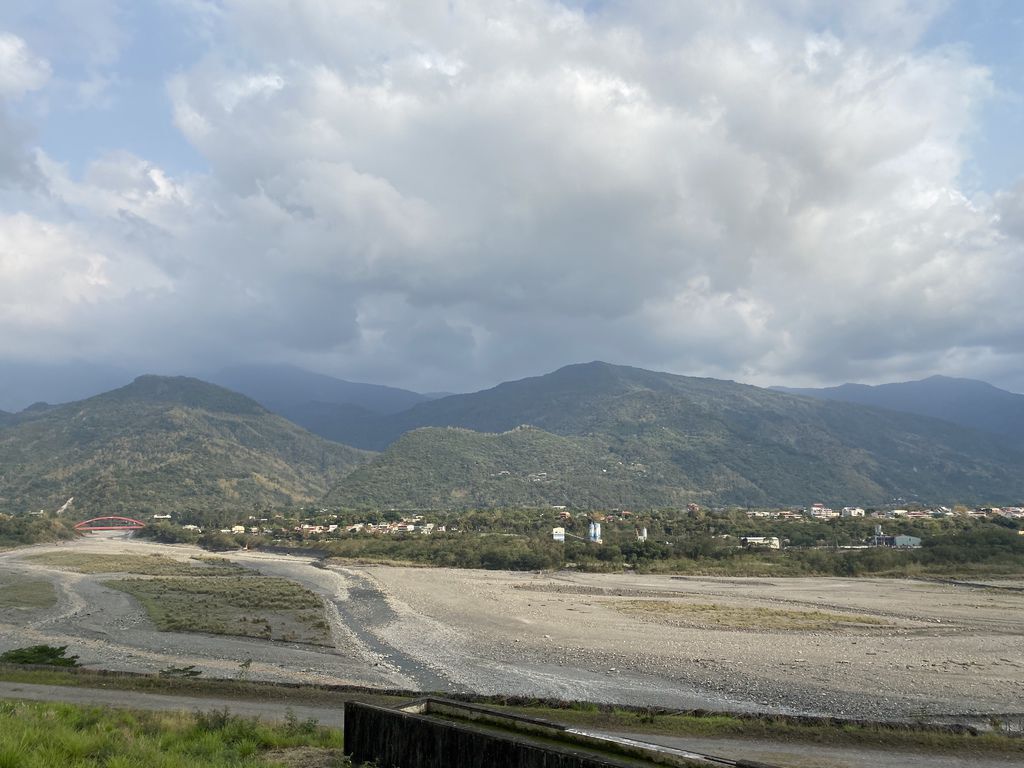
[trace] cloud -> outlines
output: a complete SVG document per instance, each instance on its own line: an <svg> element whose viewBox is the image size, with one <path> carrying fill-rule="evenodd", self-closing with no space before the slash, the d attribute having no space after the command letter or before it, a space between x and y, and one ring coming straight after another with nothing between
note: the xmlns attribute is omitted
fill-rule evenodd
<svg viewBox="0 0 1024 768"><path fill-rule="evenodd" d="M23 39L10 33L0 30L0 187L16 184L31 183L37 179L34 159L30 144L31 133L23 123L11 116L10 105L28 93L43 88L49 79L51 72L49 63L44 59L33 54Z"/></svg>
<svg viewBox="0 0 1024 768"><path fill-rule="evenodd" d="M77 111L100 107L109 108L115 100L117 87L123 84L118 68L122 65L128 82L138 75L133 69L148 66L145 62L122 63L120 59L132 36L128 26L130 20L146 16L155 10L135 9L123 0L35 0L26 3L15 0L0 7L0 34L6 29L16 33L23 55L25 78L32 86L29 90L39 90L44 83L47 87L39 100L41 112L57 113L66 109ZM3 69L0 67L0 96L3 91ZM0 63L3 59L3 43L0 39Z"/></svg>
<svg viewBox="0 0 1024 768"><path fill-rule="evenodd" d="M46 60L32 54L24 40L17 36L6 32L0 32L0 97L17 97L31 91L37 90L45 85L51 74L50 65Z"/></svg>
<svg viewBox="0 0 1024 768"><path fill-rule="evenodd" d="M435 389L458 389L594 358L770 383L951 373L1003 372L1021 354L1019 324L1008 311L994 319L990 307L1009 305L1021 280L1018 193L971 198L959 182L977 109L992 94L991 76L960 47L922 47L920 38L942 3L603 4L593 11L537 0L520 3L375 3L229 0L217 6L184 2L210 47L167 83L177 127L208 163L209 172L177 178L143 159L119 152L98 157L81 179L46 158L47 194L21 200L20 240L56 237L90 243L106 283L73 295L76 322L22 323L22 337L57 350L83 342L94 356L187 368L232 359L284 359L344 375ZM68 254L70 274L93 274ZM0 342L0 355L19 353L13 342Z"/></svg>
<svg viewBox="0 0 1024 768"><path fill-rule="evenodd" d="M76 306L100 298L109 287L105 257L83 246L83 236L69 227L54 227L24 214L15 214L0 218L0 293L0 324L9 338L7 352L23 343L33 344L40 334L52 329L64 332L74 319Z"/></svg>
<svg viewBox="0 0 1024 768"><path fill-rule="evenodd" d="M996 204L1000 227L1006 234L1024 241L1024 179L1013 188L1002 193L997 197Z"/></svg>

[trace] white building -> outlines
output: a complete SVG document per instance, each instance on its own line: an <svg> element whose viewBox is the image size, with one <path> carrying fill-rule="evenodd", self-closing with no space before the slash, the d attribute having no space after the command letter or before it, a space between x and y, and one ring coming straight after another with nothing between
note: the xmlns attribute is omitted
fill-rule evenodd
<svg viewBox="0 0 1024 768"><path fill-rule="evenodd" d="M842 518L865 517L865 510L858 507L844 507L841 514Z"/></svg>
<svg viewBox="0 0 1024 768"><path fill-rule="evenodd" d="M812 518L824 520L838 518L840 514L820 503L814 503L807 512Z"/></svg>
<svg viewBox="0 0 1024 768"><path fill-rule="evenodd" d="M741 538L741 545L748 548L755 547L759 547L773 549L777 550L781 548L781 543L778 537L749 536Z"/></svg>

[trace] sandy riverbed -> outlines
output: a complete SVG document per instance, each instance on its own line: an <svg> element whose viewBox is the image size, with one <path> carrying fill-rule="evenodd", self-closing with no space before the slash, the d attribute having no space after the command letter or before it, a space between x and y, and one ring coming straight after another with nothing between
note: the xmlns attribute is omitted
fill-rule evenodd
<svg viewBox="0 0 1024 768"><path fill-rule="evenodd" d="M62 598L54 609L0 612L0 650L40 642L67 644L90 666L148 671L189 663L212 675L232 676L243 659L253 658L250 674L260 678L529 695L661 706L809 712L872 718L901 718L1024 713L1024 592L905 580L677 578L662 576L515 573L381 567L314 567L310 559L232 552L231 560L301 582L323 597L336 649L213 636L156 632L131 598L102 586L103 577L68 574L24 561L25 554L56 549L99 552L160 553L186 559L200 550L111 537L0 553L0 571L44 576L57 584ZM829 630L727 629L704 625L695 617L636 616L617 603L711 604L731 609L823 610L852 620Z"/></svg>
<svg viewBox="0 0 1024 768"><path fill-rule="evenodd" d="M555 670L568 682L584 674L602 673L610 690L616 680L649 703L682 704L695 692L715 707L732 700L757 709L793 710L865 717L939 716L944 714L1024 712L1024 593L903 580L674 578L657 576L564 574L544 575L468 571L379 568L365 569L391 599L404 620L391 625L387 636L398 647L438 648L440 657L451 656L452 636L459 640L458 651L472 657L472 670L486 673L488 660L515 673L525 671L525 681L537 686L532 669ZM732 630L641 621L616 609L616 603L640 599L788 610L818 609L882 622L825 631L786 631Z"/></svg>

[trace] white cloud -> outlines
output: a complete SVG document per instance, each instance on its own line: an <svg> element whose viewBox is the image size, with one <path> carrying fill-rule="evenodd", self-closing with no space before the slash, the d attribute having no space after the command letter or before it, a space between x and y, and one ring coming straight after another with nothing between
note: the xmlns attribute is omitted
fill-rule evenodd
<svg viewBox="0 0 1024 768"><path fill-rule="evenodd" d="M74 322L77 306L98 299L109 286L105 258L84 244L88 237L72 228L58 227L36 220L24 213L0 217L0 324L9 338L8 345L18 347L25 341L33 343L39 336L53 330L64 331Z"/></svg>
<svg viewBox="0 0 1024 768"><path fill-rule="evenodd" d="M177 126L210 164L209 174L175 179L143 159L117 153L97 159L82 180L45 161L51 199L34 198L34 217L102 243L108 287L88 296L96 355L145 357L146 336L158 337L181 366L234 357L283 357L352 377L380 378L425 388L459 388L593 357L771 383L922 374L962 366L1001 366L1019 354L1019 322L990 308L1011 303L1021 279L1021 240L1013 238L1020 195L970 199L958 182L976 109L991 93L990 75L958 48L921 48L918 40L942 3L609 4L592 13L538 0L520 3L378 3L248 0L195 5L203 34L217 44L168 84Z"/></svg>
<svg viewBox="0 0 1024 768"><path fill-rule="evenodd" d="M1024 179L1013 188L1005 191L998 196L996 202L996 207L999 219L999 226L1006 234L1015 237L1024 243Z"/></svg>
<svg viewBox="0 0 1024 768"><path fill-rule="evenodd" d="M23 122L11 116L8 106L28 93L43 88L50 78L51 70L48 62L31 51L23 39L10 33L0 30L0 189L13 184L18 186L31 185L39 179L30 147L30 132Z"/></svg>
<svg viewBox="0 0 1024 768"><path fill-rule="evenodd" d="M32 53L23 39L10 33L0 31L0 97L18 97L28 92L40 89L45 85L52 73L48 62Z"/></svg>

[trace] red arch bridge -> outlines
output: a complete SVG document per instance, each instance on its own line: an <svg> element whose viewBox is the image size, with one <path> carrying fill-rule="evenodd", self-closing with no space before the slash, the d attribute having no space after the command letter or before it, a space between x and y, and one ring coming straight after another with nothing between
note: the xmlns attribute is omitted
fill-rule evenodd
<svg viewBox="0 0 1024 768"><path fill-rule="evenodd" d="M131 518L116 516L104 516L95 518L77 523L74 527L75 530L83 532L100 531L111 531L126 530L130 531L139 530L145 527L145 524L140 521Z"/></svg>

